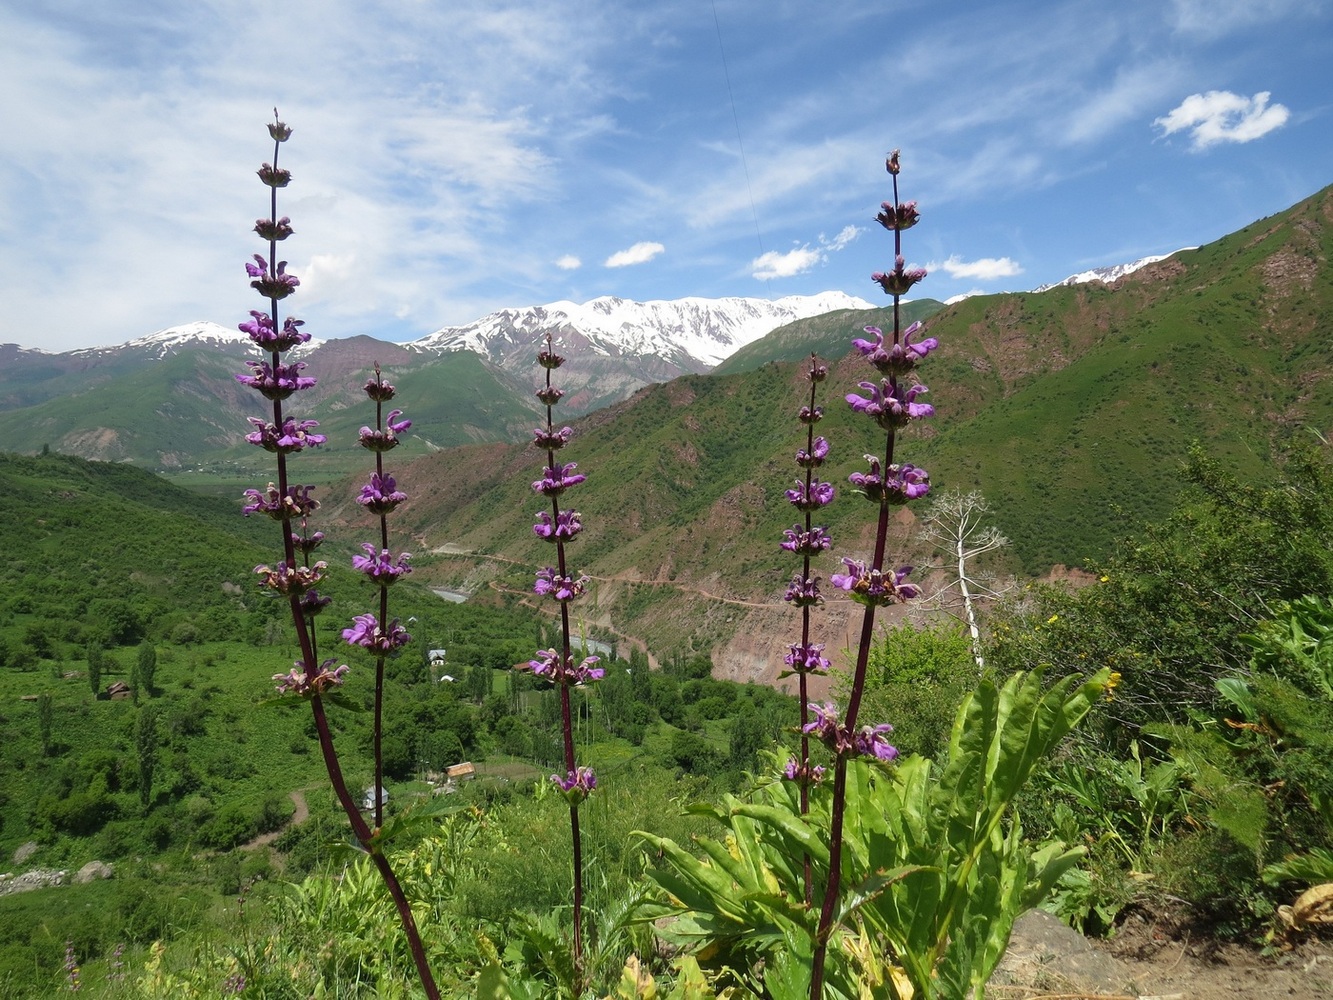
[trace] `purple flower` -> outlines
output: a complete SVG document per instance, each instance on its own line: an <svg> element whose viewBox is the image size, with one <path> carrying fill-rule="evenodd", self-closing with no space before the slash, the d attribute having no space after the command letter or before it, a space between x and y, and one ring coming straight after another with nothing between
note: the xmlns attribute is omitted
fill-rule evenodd
<svg viewBox="0 0 1333 1000"><path fill-rule="evenodd" d="M319 595L315 589L308 589L301 596L300 602L303 613L309 616L315 616L322 612L326 607L332 603L332 598Z"/></svg>
<svg viewBox="0 0 1333 1000"><path fill-rule="evenodd" d="M813 407L807 406L802 406L798 413L798 418L802 424L814 424L823 418L823 406L817 406Z"/></svg>
<svg viewBox="0 0 1333 1000"><path fill-rule="evenodd" d="M912 227L920 220L916 200L896 205L889 202L882 203L880 212L874 217L885 228L891 231L903 231Z"/></svg>
<svg viewBox="0 0 1333 1000"><path fill-rule="evenodd" d="M363 486L356 502L375 515L385 515L408 498L405 493L396 489L396 481L392 475L373 473L369 483Z"/></svg>
<svg viewBox="0 0 1333 1000"><path fill-rule="evenodd" d="M535 447L550 451L558 450L568 442L574 433L570 427L563 427L558 431L540 427L533 430L534 438L533 443Z"/></svg>
<svg viewBox="0 0 1333 1000"><path fill-rule="evenodd" d="M817 362L812 354L811 364L806 373L806 378L813 383L819 383L824 381L827 377L829 371L827 365Z"/></svg>
<svg viewBox="0 0 1333 1000"><path fill-rule="evenodd" d="M539 650L536 654L538 658L529 661L527 667L533 674L557 684L576 686L603 679L605 669L595 666L601 659L596 656L589 656L576 665L572 656L566 657L562 663L560 654L556 649Z"/></svg>
<svg viewBox="0 0 1333 1000"><path fill-rule="evenodd" d="M293 132L292 128L279 120L276 119L276 108L275 111L275 121L267 126L271 138L280 143L288 140Z"/></svg>
<svg viewBox="0 0 1333 1000"><path fill-rule="evenodd" d="M540 596L550 596L561 602L566 602L582 595L585 591L588 579L585 575L576 579L571 576L562 576L555 568L547 567L537 572L534 593Z"/></svg>
<svg viewBox="0 0 1333 1000"><path fill-rule="evenodd" d="M333 667L337 659L326 659L320 666L319 671L312 676L306 671L304 664L297 662L287 674L274 674L272 679L277 682L277 690L281 693L292 693L302 696L318 695L332 687L341 685L350 668L345 664Z"/></svg>
<svg viewBox="0 0 1333 1000"><path fill-rule="evenodd" d="M252 320L238 325L238 329L248 334L253 342L266 351L282 353L299 344L309 341L311 335L298 330L305 322L288 317L284 322L281 333L276 332L270 314L251 310Z"/></svg>
<svg viewBox="0 0 1333 1000"><path fill-rule="evenodd" d="M792 579L783 598L797 607L807 607L817 605L822 602L819 586L819 577L807 578L800 574L796 574Z"/></svg>
<svg viewBox="0 0 1333 1000"><path fill-rule="evenodd" d="M276 169L270 164L265 161L257 173L263 183L273 188L285 188L291 180L291 171L284 169Z"/></svg>
<svg viewBox="0 0 1333 1000"><path fill-rule="evenodd" d="M830 661L822 655L825 644L794 644L789 646L789 653L784 658L784 663L791 667L793 673L819 672L826 671L831 665Z"/></svg>
<svg viewBox="0 0 1333 1000"><path fill-rule="evenodd" d="M384 430L377 430L364 425L359 432L359 443L367 449L378 453L387 452L399 444L398 435L411 427L411 420L398 420L403 411L395 409L387 415Z"/></svg>
<svg viewBox="0 0 1333 1000"><path fill-rule="evenodd" d="M818 704L810 703L808 707L814 718L802 728L803 732L819 739L836 755L861 756L871 756L884 761L893 761L898 755L897 749L889 744L884 737L893 727L887 724L864 726L855 731L851 731L841 724L836 707L831 703Z"/></svg>
<svg viewBox="0 0 1333 1000"><path fill-rule="evenodd" d="M582 529L580 514L576 511L563 511L559 513L554 523L552 523L551 514L540 510L536 515L538 523L533 526L533 531L538 537L551 542L572 542Z"/></svg>
<svg viewBox="0 0 1333 1000"><path fill-rule="evenodd" d="M250 502L241 509L245 516L259 511L276 520L288 520L307 516L319 508L320 503L309 495L314 487L309 485L294 485L288 487L286 496L281 496L274 484L270 483L264 492L254 489L247 489L243 494Z"/></svg>
<svg viewBox="0 0 1333 1000"><path fill-rule="evenodd" d="M307 535L291 532L291 540L296 551L308 554L318 547L323 542L325 535L320 530Z"/></svg>
<svg viewBox="0 0 1333 1000"><path fill-rule="evenodd" d="M796 488L787 490L785 494L789 502L800 511L814 511L834 500L835 491L830 483L818 481L813 482L808 486L803 482L797 479Z"/></svg>
<svg viewBox="0 0 1333 1000"><path fill-rule="evenodd" d="M325 436L310 432L319 424L314 420L297 421L293 418L286 418L281 428L260 418L251 418L247 420L257 429L246 436L245 441L275 453L287 454L301 451L304 447L315 447L323 444L326 440Z"/></svg>
<svg viewBox="0 0 1333 1000"><path fill-rule="evenodd" d="M809 469L815 468L823 464L829 452L829 445L826 439L822 437L816 437L813 443L813 451L809 452L804 449L799 449L796 454L796 462L799 467Z"/></svg>
<svg viewBox="0 0 1333 1000"><path fill-rule="evenodd" d="M284 595L303 594L321 580L327 565L324 561L317 562L311 566L290 566L284 561L280 561L274 568L264 565L256 566L253 572L261 577L260 585Z"/></svg>
<svg viewBox="0 0 1333 1000"><path fill-rule="evenodd" d="M850 392L844 397L854 411L874 418L879 426L887 430L906 426L910 421L934 415L933 406L914 402L917 396L929 391L924 385L916 384L905 388L889 380L885 380L878 386L870 382L860 382L859 386L869 393L869 399Z"/></svg>
<svg viewBox="0 0 1333 1000"><path fill-rule="evenodd" d="M927 271L922 268L905 269L904 264L904 258L900 255L896 257L893 270L886 273L877 272L871 275L872 280L880 284L886 293L895 296L902 296L916 283L926 277Z"/></svg>
<svg viewBox="0 0 1333 1000"><path fill-rule="evenodd" d="M268 262L262 255L255 254L252 259L258 263L245 265L247 273L254 279L251 284L262 296L275 300L282 299L293 293L300 283L299 279L294 275L285 274L287 261L279 261L274 271L270 272Z"/></svg>
<svg viewBox="0 0 1333 1000"><path fill-rule="evenodd" d="M275 400L285 399L297 391L308 389L316 385L317 379L297 375L306 366L304 362L295 362L273 366L266 361L246 361L247 366L251 368L253 375L234 375L238 382L256 389L267 398Z"/></svg>
<svg viewBox="0 0 1333 1000"><path fill-rule="evenodd" d="M596 787L596 778L591 767L579 767L574 771L568 771L565 778L552 774L550 780L558 786L572 804L577 804L587 797Z"/></svg>
<svg viewBox="0 0 1333 1000"><path fill-rule="evenodd" d="M543 386L535 389L535 394L540 402L548 406L552 406L558 403L564 394L564 390L553 386Z"/></svg>
<svg viewBox="0 0 1333 1000"><path fill-rule="evenodd" d="M556 496L565 489L585 481L586 476L572 472L578 467L576 463L562 464L544 468L544 475L542 479L532 483L533 490L549 496Z"/></svg>
<svg viewBox="0 0 1333 1000"><path fill-rule="evenodd" d="M553 370L558 368L565 363L566 359L550 350L548 345L548 349L541 351L537 354L537 359L540 366L549 370Z"/></svg>
<svg viewBox="0 0 1333 1000"><path fill-rule="evenodd" d="M879 460L875 456L865 455L870 467L869 473L853 473L847 478L869 501L878 503L886 499L892 503L900 504L926 495L930 491L929 475L925 470L909 464L894 464L889 467L887 476L882 476Z"/></svg>
<svg viewBox="0 0 1333 1000"><path fill-rule="evenodd" d="M353 567L383 587L391 585L399 578L411 572L407 562L411 558L409 553L401 553L395 563L388 549L378 549L373 543L362 543L362 548L367 554L363 556L352 556Z"/></svg>
<svg viewBox="0 0 1333 1000"><path fill-rule="evenodd" d="M885 346L884 335L880 329L872 326L865 327L865 332L874 336L874 341L855 338L852 343L865 359L885 375L903 375L913 370L917 362L923 359L938 346L937 338L927 338L919 344L911 344L912 337L923 329L923 324L918 321L910 325L903 333L900 343Z"/></svg>
<svg viewBox="0 0 1333 1000"><path fill-rule="evenodd" d="M378 402L386 402L391 400L396 392L396 387L380 378L377 370L377 375L368 380L363 389L367 396L372 400Z"/></svg>
<svg viewBox="0 0 1333 1000"><path fill-rule="evenodd" d="M794 757L789 757L783 771L783 778L805 784L817 784L822 780L826 770L823 766L811 766L807 764L803 764Z"/></svg>
<svg viewBox="0 0 1333 1000"><path fill-rule="evenodd" d="M289 217L284 216L279 219L257 219L253 230L263 239L274 242L278 242L287 239L294 231L291 226Z"/></svg>
<svg viewBox="0 0 1333 1000"><path fill-rule="evenodd" d="M784 530L785 540L780 543L780 549L801 555L816 555L832 546L832 541L823 527L812 527L807 533L801 525L797 524L791 529Z"/></svg>
<svg viewBox="0 0 1333 1000"><path fill-rule="evenodd" d="M830 582L836 587L848 593L854 601L867 605L886 605L903 602L919 596L920 588L913 584L905 582L913 567L907 566L887 574L877 568L867 567L865 563L844 557L843 562L847 569L846 573L831 575Z"/></svg>
<svg viewBox="0 0 1333 1000"><path fill-rule="evenodd" d="M357 645L383 653L388 653L406 644L411 640L411 636L400 624L398 619L394 619L386 629L381 628L375 615L371 614L354 616L354 627L342 630L343 639L352 645Z"/></svg>

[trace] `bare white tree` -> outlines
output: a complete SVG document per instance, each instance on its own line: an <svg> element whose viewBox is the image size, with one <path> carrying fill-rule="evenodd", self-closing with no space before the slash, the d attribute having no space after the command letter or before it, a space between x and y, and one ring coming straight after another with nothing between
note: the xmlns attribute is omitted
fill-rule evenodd
<svg viewBox="0 0 1333 1000"><path fill-rule="evenodd" d="M945 558L944 568L949 572L949 582L934 596L944 608L953 594L961 604L962 616L970 632L973 657L979 669L984 669L976 607L977 599L995 599L1005 588L996 589L990 576L976 571L975 562L980 555L1008 546L1009 542L995 526L983 524L991 508L980 492L949 491L936 496L923 519L921 533Z"/></svg>

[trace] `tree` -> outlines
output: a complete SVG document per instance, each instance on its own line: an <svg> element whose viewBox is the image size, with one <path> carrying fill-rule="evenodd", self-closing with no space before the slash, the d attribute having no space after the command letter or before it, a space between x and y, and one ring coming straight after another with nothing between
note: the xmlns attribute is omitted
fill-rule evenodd
<svg viewBox="0 0 1333 1000"><path fill-rule="evenodd" d="M93 642L88 645L86 650L87 674L92 693L96 698L100 693L101 677L105 664L105 652L99 643Z"/></svg>
<svg viewBox="0 0 1333 1000"><path fill-rule="evenodd" d="M51 745L53 714L52 698L49 693L44 692L38 695L37 705L40 739L44 756L51 753Z"/></svg>
<svg viewBox="0 0 1333 1000"><path fill-rule="evenodd" d="M985 669L975 603L978 598L994 599L1002 592L990 586L976 571L975 561L984 554L1007 546L1010 542L993 526L985 526L982 522L992 509L979 491L964 493L953 491L938 495L924 517L922 533L946 557L951 582L937 593L937 599L942 599L951 593L956 593L961 604L963 619L970 631L972 654L979 669Z"/></svg>
<svg viewBox="0 0 1333 1000"><path fill-rule="evenodd" d="M136 720L135 733L135 740L138 757L139 779L139 790L142 807L147 812L152 800L152 783L157 760L158 743L155 706L150 704L140 709Z"/></svg>
<svg viewBox="0 0 1333 1000"><path fill-rule="evenodd" d="M142 686L144 693L151 697L153 693L157 658L155 646L150 642L145 642L140 645L136 667L137 682L134 686L137 694L138 687Z"/></svg>

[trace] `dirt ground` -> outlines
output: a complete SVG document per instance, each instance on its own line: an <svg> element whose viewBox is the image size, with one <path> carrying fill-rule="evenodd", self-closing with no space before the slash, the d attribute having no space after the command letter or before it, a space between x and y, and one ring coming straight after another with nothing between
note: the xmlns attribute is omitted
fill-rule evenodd
<svg viewBox="0 0 1333 1000"><path fill-rule="evenodd" d="M1307 934L1288 951L1266 956L1258 949L1204 939L1164 917L1133 913L1109 941L1087 940L1042 912L1026 914L1016 927L1010 948L986 996L999 1000L1079 1000L1098 998L1133 1000L1333 1000L1333 935Z"/></svg>

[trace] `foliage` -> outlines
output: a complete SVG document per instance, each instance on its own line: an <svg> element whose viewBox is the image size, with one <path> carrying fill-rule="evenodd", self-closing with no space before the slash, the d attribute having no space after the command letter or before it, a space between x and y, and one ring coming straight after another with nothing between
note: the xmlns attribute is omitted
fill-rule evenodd
<svg viewBox="0 0 1333 1000"><path fill-rule="evenodd" d="M1002 954L1017 914L1037 903L1081 853L1054 845L1032 854L1010 805L1034 769L1069 733L1105 689L1106 670L1080 686L1071 676L1046 689L1040 674L1015 675L1000 687L984 681L959 709L947 755L933 777L931 760L913 755L890 769L879 765L849 767L844 849L848 854L843 902L837 921L840 944L829 949L831 996L860 996L859 982L885 996L904 996L904 978L918 998L978 996ZM750 803L728 795L718 807L698 807L728 830L724 840L696 839L706 858L699 859L673 841L645 831L640 836L670 859L672 868L651 875L670 900L646 915L675 915L667 935L692 946L698 956L753 989L763 988L773 997L800 996L807 990L815 934L814 915L804 904L801 863L804 854L827 879L829 803L825 793L814 796L809 815L801 818L794 785L770 782Z"/></svg>

